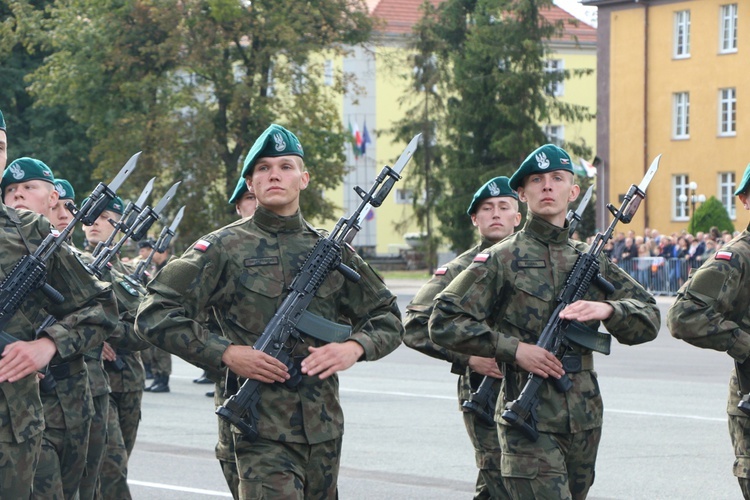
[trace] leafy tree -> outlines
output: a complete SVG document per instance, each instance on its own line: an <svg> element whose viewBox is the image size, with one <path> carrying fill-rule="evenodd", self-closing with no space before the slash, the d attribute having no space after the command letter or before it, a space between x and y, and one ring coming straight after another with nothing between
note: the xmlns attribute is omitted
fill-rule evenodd
<svg viewBox="0 0 750 500"><path fill-rule="evenodd" d="M456 251L468 248L475 239L472 227L465 223L465 211L477 186L500 174L510 176L527 155L539 145L549 142L539 124L554 119L577 121L592 119L592 115L584 107L562 103L546 92L552 83L575 76L569 73L545 72L545 59L549 52L548 43L550 39L561 34L564 28L562 21L550 24L539 11L552 5L552 0L449 0L442 4L439 32L446 45L444 56L453 68L449 88L451 92L447 104L445 163L444 173L450 189L438 202L437 213L442 223L441 229ZM585 145L565 143L564 147L573 154L588 157L592 153Z"/></svg>
<svg viewBox="0 0 750 500"><path fill-rule="evenodd" d="M699 232L708 232L711 227L715 226L721 231L728 231L733 232L735 228L723 204L716 198L716 197L712 196L695 210L688 225L687 231L692 234Z"/></svg>

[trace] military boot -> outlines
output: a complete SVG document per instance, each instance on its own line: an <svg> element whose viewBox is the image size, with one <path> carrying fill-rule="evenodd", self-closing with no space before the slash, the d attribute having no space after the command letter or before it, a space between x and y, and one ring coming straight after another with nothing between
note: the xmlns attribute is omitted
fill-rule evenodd
<svg viewBox="0 0 750 500"><path fill-rule="evenodd" d="M154 378L155 381L153 385L150 387L149 392L156 393L160 393L171 392L168 384L169 380L169 375L161 375Z"/></svg>

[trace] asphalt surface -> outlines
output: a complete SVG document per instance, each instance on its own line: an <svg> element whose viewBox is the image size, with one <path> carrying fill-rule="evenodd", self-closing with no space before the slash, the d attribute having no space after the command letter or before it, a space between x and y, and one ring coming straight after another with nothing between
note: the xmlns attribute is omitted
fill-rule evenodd
<svg viewBox="0 0 750 500"><path fill-rule="evenodd" d="M603 436L597 461L596 478L589 499L742 499L739 488L732 474L733 454L727 430L726 400L731 361L727 354L698 349L671 337L665 325L666 312L673 298L658 297L663 323L657 340L634 348L613 343L611 356L596 355L595 361L605 405ZM374 363L359 363L340 375L341 398L347 421L338 490L342 499L471 499L476 475L473 450L467 438L456 399L456 377L450 374L448 365L401 346L388 357ZM188 499L231 498L213 452L217 428L212 399L203 396L210 386L191 383L201 371L174 356L170 394L144 394L143 417L128 474L133 499ZM402 312L420 286L421 281L393 280L388 284L397 295Z"/></svg>

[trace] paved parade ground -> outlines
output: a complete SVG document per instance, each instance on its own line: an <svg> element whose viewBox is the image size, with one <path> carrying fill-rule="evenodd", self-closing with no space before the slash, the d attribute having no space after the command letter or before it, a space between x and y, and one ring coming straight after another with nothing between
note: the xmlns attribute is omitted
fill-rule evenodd
<svg viewBox="0 0 750 500"><path fill-rule="evenodd" d="M594 356L605 406L603 435L590 499L742 499L739 487L731 472L733 455L727 430L726 403L731 360L725 353L702 350L672 338L665 326L667 309L674 298L658 297L663 323L656 341L632 348L613 342L611 356ZM449 365L402 346L378 363L359 363L340 375L341 395L346 421L339 489L341 499L471 499L476 472L473 451L466 434L456 398L456 376L449 373ZM213 453L217 427L212 400L203 395L211 386L191 383L202 371L173 356L171 394L144 394L143 418L130 464L129 481L134 499L192 499L231 498ZM402 313L423 281L416 280L389 280L389 286L398 296Z"/></svg>

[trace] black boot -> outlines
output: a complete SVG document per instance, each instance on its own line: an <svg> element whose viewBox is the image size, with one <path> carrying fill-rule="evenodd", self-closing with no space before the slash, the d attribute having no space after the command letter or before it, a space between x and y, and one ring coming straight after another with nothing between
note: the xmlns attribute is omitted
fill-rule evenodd
<svg viewBox="0 0 750 500"><path fill-rule="evenodd" d="M150 388L149 392L156 393L166 393L171 391L168 384L169 380L169 375L162 375L155 378L155 382Z"/></svg>

